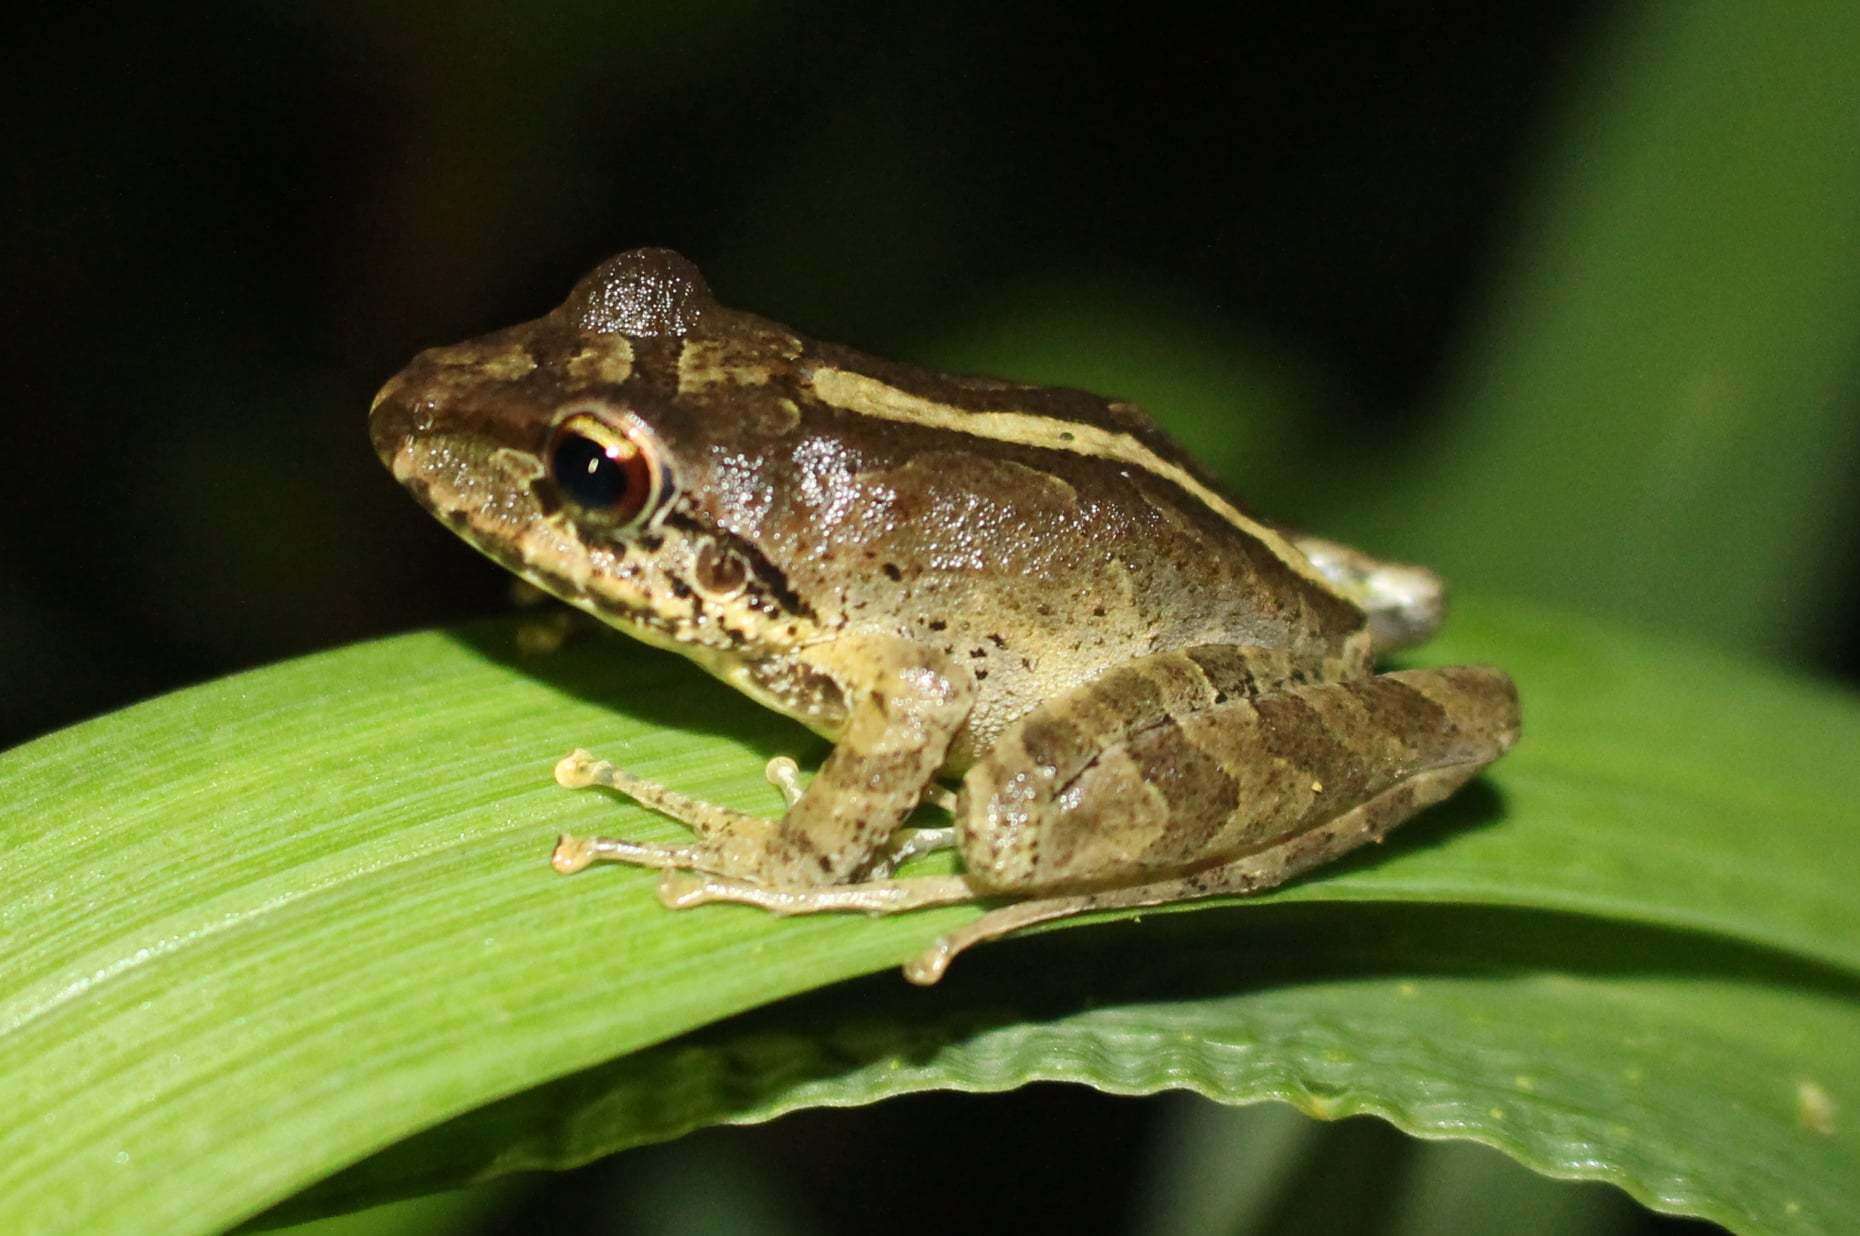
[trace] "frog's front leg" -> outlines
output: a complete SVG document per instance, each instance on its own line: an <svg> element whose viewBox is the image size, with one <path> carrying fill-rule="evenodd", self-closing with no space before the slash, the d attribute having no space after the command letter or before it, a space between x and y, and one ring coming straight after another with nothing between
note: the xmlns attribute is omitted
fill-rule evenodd
<svg viewBox="0 0 1860 1236"><path fill-rule="evenodd" d="M561 838L552 861L559 871L573 872L598 859L665 868L690 868L763 884L811 886L841 882L866 868L925 796L972 704L975 682L968 671L939 652L895 637L859 634L808 650L809 667L837 681L850 701L846 720L831 754L806 790L798 790L792 766L776 761L769 773L791 804L780 820L764 819L695 800L624 773L579 751L558 765L557 780L569 786L604 785L689 824L698 836L690 846L656 846L603 838Z"/></svg>

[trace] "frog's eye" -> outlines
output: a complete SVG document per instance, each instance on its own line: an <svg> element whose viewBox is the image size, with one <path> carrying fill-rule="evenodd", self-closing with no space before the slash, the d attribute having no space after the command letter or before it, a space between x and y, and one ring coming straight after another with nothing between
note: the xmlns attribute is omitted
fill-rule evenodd
<svg viewBox="0 0 1860 1236"><path fill-rule="evenodd" d="M549 474L567 501L589 512L596 512L624 526L633 526L656 507L662 485L662 474L653 447L640 435L630 434L589 413L572 413L554 429L547 451Z"/></svg>

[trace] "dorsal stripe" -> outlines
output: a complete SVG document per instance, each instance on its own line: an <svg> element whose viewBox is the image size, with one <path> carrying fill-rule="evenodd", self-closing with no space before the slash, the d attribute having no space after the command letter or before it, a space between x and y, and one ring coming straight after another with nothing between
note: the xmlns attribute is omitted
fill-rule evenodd
<svg viewBox="0 0 1860 1236"><path fill-rule="evenodd" d="M1347 600L1309 561L1276 530L1250 518L1177 464L1161 456L1133 436L1082 422L1016 411L959 409L919 396L863 374L832 367L816 367L811 372L812 390L822 402L847 412L956 432L975 437L1126 463L1178 486L1268 549L1291 570L1327 595Z"/></svg>

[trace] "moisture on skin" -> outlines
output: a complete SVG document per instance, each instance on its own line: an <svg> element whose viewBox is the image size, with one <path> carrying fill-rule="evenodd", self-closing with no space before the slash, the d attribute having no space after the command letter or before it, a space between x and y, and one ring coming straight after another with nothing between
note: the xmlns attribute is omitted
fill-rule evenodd
<svg viewBox="0 0 1860 1236"><path fill-rule="evenodd" d="M566 872L601 858L667 869L667 903L738 900L786 913L849 909L881 912L955 901L1007 902L906 968L916 981L933 981L958 949L1035 921L1084 910L1262 889L1375 837L1464 782L1516 740L1519 708L1509 678L1485 667L1375 674L1373 651L1426 639L1444 612L1437 576L1265 523L1228 496L1135 406L1079 392L935 373L879 360L717 303L694 266L666 250L636 250L603 263L546 317L420 356L377 396L370 427L380 457L423 505L472 544L528 581L638 638L682 652L750 697L834 739L835 751L779 818L758 818L688 799L579 751L557 769L563 784L613 787L692 826L692 844L672 847L564 837L554 860ZM960 851L960 876L893 879L895 863L933 838ZM918 837L904 821L924 801L948 803L954 828ZM937 778L963 778L952 801Z"/></svg>

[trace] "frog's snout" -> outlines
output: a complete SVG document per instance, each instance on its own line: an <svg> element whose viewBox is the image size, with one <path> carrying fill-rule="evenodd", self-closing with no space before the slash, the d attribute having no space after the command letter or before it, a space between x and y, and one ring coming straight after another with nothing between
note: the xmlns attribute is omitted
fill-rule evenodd
<svg viewBox="0 0 1860 1236"><path fill-rule="evenodd" d="M374 399L369 418L370 437L379 458L391 469L402 446L413 437L430 431L432 423L431 415L418 407L410 406L404 396L405 384L401 377L396 377L383 387Z"/></svg>

